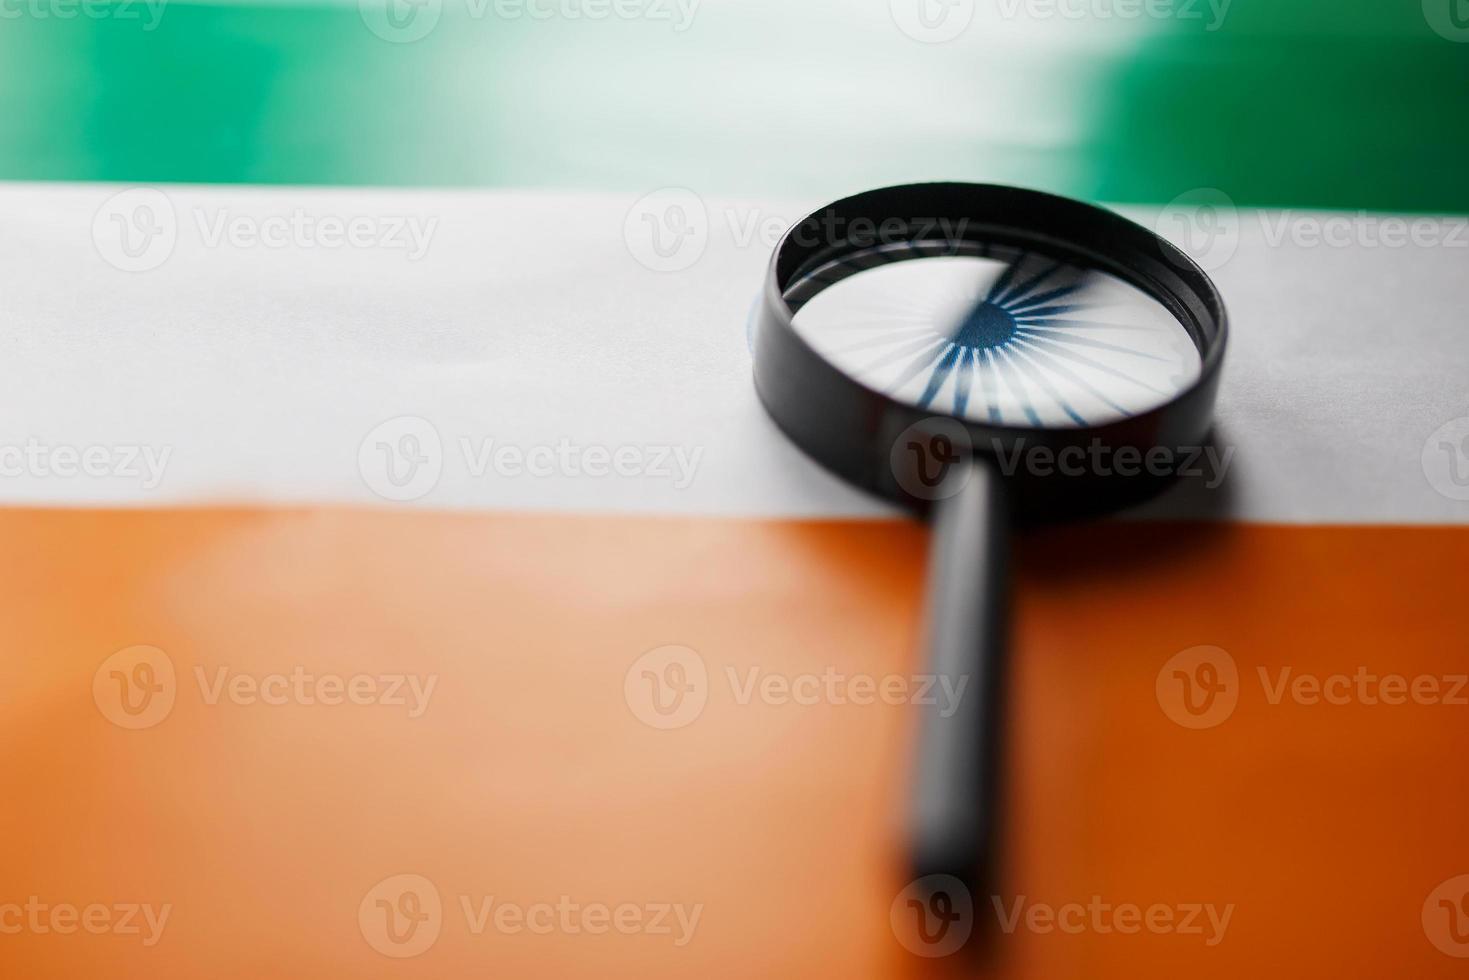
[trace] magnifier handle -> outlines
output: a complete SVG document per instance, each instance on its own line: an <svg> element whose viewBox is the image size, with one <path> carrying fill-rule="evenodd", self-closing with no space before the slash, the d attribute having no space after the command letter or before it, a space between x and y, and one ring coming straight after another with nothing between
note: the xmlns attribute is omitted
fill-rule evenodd
<svg viewBox="0 0 1469 980"><path fill-rule="evenodd" d="M998 808L996 804L1000 697L1005 644L1009 538L1005 494L999 474L991 466L975 460L959 492L935 504L929 571L927 621L928 669L935 675L934 696L922 709L916 784L912 815L911 866L916 878L938 874L955 876L972 890L985 887L993 869L990 851Z"/></svg>

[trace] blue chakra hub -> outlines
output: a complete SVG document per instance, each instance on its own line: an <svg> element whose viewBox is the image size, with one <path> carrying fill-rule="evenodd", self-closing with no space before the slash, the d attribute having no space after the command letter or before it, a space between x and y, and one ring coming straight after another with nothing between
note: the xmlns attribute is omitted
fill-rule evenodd
<svg viewBox="0 0 1469 980"><path fill-rule="evenodd" d="M973 308L950 337L953 343L972 349L989 349L1005 346L1016 332L1016 321L1012 314L994 302L986 301Z"/></svg>

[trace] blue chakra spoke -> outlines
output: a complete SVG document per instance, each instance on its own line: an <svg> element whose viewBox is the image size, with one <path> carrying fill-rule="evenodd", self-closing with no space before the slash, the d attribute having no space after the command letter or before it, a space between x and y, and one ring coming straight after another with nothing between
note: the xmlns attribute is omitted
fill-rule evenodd
<svg viewBox="0 0 1469 980"><path fill-rule="evenodd" d="M1052 342L1078 345L1098 349L1103 349L1165 363L1167 359L1135 349L1092 339L1065 334L1058 336L1051 336L1043 333L1038 335ZM1017 332L1024 335L1035 336L1036 327L1018 327Z"/></svg>
<svg viewBox="0 0 1469 980"><path fill-rule="evenodd" d="M872 319L841 321L834 321L830 323L831 328L844 330L855 329L869 329L885 327L901 328L916 325L929 325L933 323L933 317L926 315L899 316L885 316Z"/></svg>
<svg viewBox="0 0 1469 980"><path fill-rule="evenodd" d="M1034 320L1044 318L1050 318L1060 314L1073 312L1088 308L1082 304L1063 304L1061 305L1050 305L1029 309L1023 312L1015 313L1017 319Z"/></svg>
<svg viewBox="0 0 1469 980"><path fill-rule="evenodd" d="M990 421L998 423L1003 420L1002 412L998 404L998 393L1000 382L999 371L992 354L988 349L976 353L983 355L985 364L990 368L990 380L988 384L984 384L982 378L980 378L987 397L987 404ZM976 366L976 375L981 374L977 364Z"/></svg>
<svg viewBox="0 0 1469 980"><path fill-rule="evenodd" d="M1134 332L1159 332L1160 327L1142 324L1131 325L1127 324L1114 324L1095 321L1072 320L1055 318L1036 318L1033 322L1023 315L1017 317L1017 325L1034 329L1061 330L1112 330Z"/></svg>
<svg viewBox="0 0 1469 980"><path fill-rule="evenodd" d="M918 402L918 407L925 410L929 408L933 400L938 394L954 368L957 361L967 352L967 348L951 345L931 373L929 380Z"/></svg>
<svg viewBox="0 0 1469 980"><path fill-rule="evenodd" d="M859 253L836 261L829 266L817 270L802 277L792 284L792 287L820 283L824 288L833 285L841 280L879 265L886 265L906 257L901 253L889 253L880 251Z"/></svg>
<svg viewBox="0 0 1469 980"><path fill-rule="evenodd" d="M1008 308L1009 304L1025 296L1038 286L1044 280L1062 268L1059 263L1053 263L1048 267L1043 269L1038 273L1006 290L1004 294L994 299L997 304Z"/></svg>
<svg viewBox="0 0 1469 980"><path fill-rule="evenodd" d="M925 348L932 350L941 348L948 343L947 338L937 337L929 334L914 341L905 342L901 347L886 353L861 369L858 373L866 374L887 366Z"/></svg>
<svg viewBox="0 0 1469 980"><path fill-rule="evenodd" d="M1138 385L1160 395L1166 396L1170 394L1140 379L1057 343L1052 338L1031 336L1024 338L1039 346L1048 353L1075 362Z"/></svg>
<svg viewBox="0 0 1469 980"><path fill-rule="evenodd" d="M1036 359L1039 364L1087 390L1125 417L1131 417L1133 413L1069 368L1061 361L1043 349L1022 338L1016 338L1016 352L1025 351L1027 356Z"/></svg>
<svg viewBox="0 0 1469 980"><path fill-rule="evenodd" d="M992 285L985 299L986 302L994 302L999 295L1007 291L1019 267L1020 263L1024 261L1025 255L1021 254L1008 265L1000 276Z"/></svg>
<svg viewBox="0 0 1469 980"><path fill-rule="evenodd" d="M895 336L922 330L936 336L943 332L930 322L899 323L875 321L867 324L834 324L828 332L835 338L848 334L854 335L860 339L863 335L870 336L879 331Z"/></svg>
<svg viewBox="0 0 1469 980"><path fill-rule="evenodd" d="M1021 368L1027 372L1046 393L1050 395L1067 415L1080 426L1086 425L1087 421L1052 384L1046 375L1050 368L1046 365L1033 359L1027 351L1018 344L1011 347L1007 352Z"/></svg>
<svg viewBox="0 0 1469 980"><path fill-rule="evenodd" d="M841 347L834 348L832 353L839 354L856 353L865 350L874 349L893 344L908 342L921 335L929 339L936 339L930 327L909 327L890 331L886 335L866 338Z"/></svg>
<svg viewBox="0 0 1469 980"><path fill-rule="evenodd" d="M1001 375L1007 385L1015 395L1031 424L1038 427L1042 425L1041 421L1031 402L1027 393L1017 379L1019 372L1015 370L1008 370ZM996 358L1004 357L1008 364L1012 360L1004 347L995 349Z"/></svg>
<svg viewBox="0 0 1469 980"><path fill-rule="evenodd" d="M924 351L915 358L897 379L889 385L889 391L898 392L932 365L942 356L955 346L944 340L937 349Z"/></svg>
<svg viewBox="0 0 1469 980"><path fill-rule="evenodd" d="M1080 283L1073 283L1040 293L1006 302L1006 310L1018 318L1026 315L1032 310L1066 297L1076 292L1080 287Z"/></svg>
<svg viewBox="0 0 1469 980"><path fill-rule="evenodd" d="M962 417L966 415L971 387L974 377L974 368L976 363L977 353L972 348L960 348L960 354L956 377L956 389L954 401L955 407L955 414Z"/></svg>
<svg viewBox="0 0 1469 980"><path fill-rule="evenodd" d="M880 316L906 316L930 319L933 314L931 302L920 305L913 303L898 304L894 303L872 303L864 305L864 312Z"/></svg>

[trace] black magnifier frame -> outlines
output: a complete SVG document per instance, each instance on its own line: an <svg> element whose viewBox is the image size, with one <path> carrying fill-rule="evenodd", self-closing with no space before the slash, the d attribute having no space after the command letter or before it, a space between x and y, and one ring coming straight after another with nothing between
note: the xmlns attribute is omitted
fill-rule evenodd
<svg viewBox="0 0 1469 980"><path fill-rule="evenodd" d="M809 456L847 481L931 519L935 529L929 569L927 636L931 670L956 684L967 677L967 692L950 718L924 708L909 841L914 877L951 876L973 889L992 875L1000 696L1006 629L1006 582L1011 520L1030 525L1100 514L1141 501L1166 487L1176 474L1169 464L1182 462L1209 437L1228 333L1224 301L1209 276L1181 251L1151 231L1103 208L1033 190L986 184L928 183L885 188L849 197L812 213L788 230L776 249L756 314L753 374L760 399L779 428ZM991 256L1018 251L1117 277L1157 301L1182 324L1201 356L1199 375L1157 406L1094 426L1015 426L978 421L919 408L858 381L818 353L793 324L803 304L834 283L877 266L938 256ZM1039 449L1093 459L1129 451L1158 464L1132 468L1084 466L1065 471L999 465L1003 459ZM933 485L933 466L946 470L942 493L913 492Z"/></svg>

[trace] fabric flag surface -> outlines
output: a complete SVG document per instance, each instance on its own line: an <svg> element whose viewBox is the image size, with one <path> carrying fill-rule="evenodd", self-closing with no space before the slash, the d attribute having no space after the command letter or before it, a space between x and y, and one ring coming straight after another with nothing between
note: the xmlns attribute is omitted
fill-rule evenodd
<svg viewBox="0 0 1469 980"><path fill-rule="evenodd" d="M5 684L0 684L0 975L22 977L836 976L1161 977L1459 975L1469 954L1469 792L1463 772L1469 677L1461 591L1469 575L1469 126L1469 20L1455 0L1354 11L1297 0L1154 3L638 0L624 2L60 3L27 0L0 18L0 476ZM1232 333L1214 440L1176 490L1114 520L1028 531L1017 539L1001 882L929 922L902 868L902 815L917 703L960 695L926 682L919 644L927 530L809 463L767 420L752 386L748 316L776 238L812 208L862 188L929 178L1017 183L1107 204L1179 244L1211 272L1228 302ZM986 955L940 956L974 933Z"/></svg>

